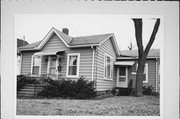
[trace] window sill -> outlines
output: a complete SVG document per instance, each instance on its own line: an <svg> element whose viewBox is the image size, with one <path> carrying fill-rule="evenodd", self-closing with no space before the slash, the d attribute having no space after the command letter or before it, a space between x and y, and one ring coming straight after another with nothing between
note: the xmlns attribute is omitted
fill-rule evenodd
<svg viewBox="0 0 180 119"><path fill-rule="evenodd" d="M103 78L103 80L113 81L113 79Z"/></svg>
<svg viewBox="0 0 180 119"><path fill-rule="evenodd" d="M66 75L66 78L79 78L79 76Z"/></svg>
<svg viewBox="0 0 180 119"><path fill-rule="evenodd" d="M36 75L32 74L29 76L34 77L42 77L40 75Z"/></svg>

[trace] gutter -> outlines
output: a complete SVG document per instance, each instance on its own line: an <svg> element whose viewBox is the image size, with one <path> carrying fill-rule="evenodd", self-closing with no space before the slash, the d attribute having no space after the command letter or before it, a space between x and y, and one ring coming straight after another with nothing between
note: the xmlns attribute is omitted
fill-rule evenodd
<svg viewBox="0 0 180 119"><path fill-rule="evenodd" d="M99 46L99 44L95 44L91 45L82 45L70 46L66 47L69 48L78 48L87 47L91 47L92 49L92 46ZM42 50L37 47L32 48L34 49L19 49L19 51L29 51Z"/></svg>

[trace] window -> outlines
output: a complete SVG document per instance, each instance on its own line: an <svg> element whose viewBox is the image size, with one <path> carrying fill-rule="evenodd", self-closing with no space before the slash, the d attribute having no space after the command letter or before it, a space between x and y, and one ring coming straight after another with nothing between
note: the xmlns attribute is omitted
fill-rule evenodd
<svg viewBox="0 0 180 119"><path fill-rule="evenodd" d="M78 77L79 75L79 64L80 54L78 53L69 53L67 59L67 71L66 76L69 77Z"/></svg>
<svg viewBox="0 0 180 119"><path fill-rule="evenodd" d="M39 75L40 73L41 59L41 57L39 56L33 56L32 61L32 74L35 75Z"/></svg>
<svg viewBox="0 0 180 119"><path fill-rule="evenodd" d="M104 77L108 79L113 79L113 63L111 57L110 57L106 55L105 56L105 62L104 73Z"/></svg>
<svg viewBox="0 0 180 119"><path fill-rule="evenodd" d="M126 67L121 66L120 68L119 66L119 81L121 82L125 82L126 80Z"/></svg>
<svg viewBox="0 0 180 119"><path fill-rule="evenodd" d="M144 78L143 83L148 83L148 65L149 64L145 63L144 73L145 77ZM138 66L138 63L136 63L136 65L134 67L134 71L132 71L132 74L136 74Z"/></svg>

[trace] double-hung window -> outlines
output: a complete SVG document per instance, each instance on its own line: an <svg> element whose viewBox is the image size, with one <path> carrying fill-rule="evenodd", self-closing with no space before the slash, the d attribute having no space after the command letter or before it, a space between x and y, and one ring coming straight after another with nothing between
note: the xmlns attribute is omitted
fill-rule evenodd
<svg viewBox="0 0 180 119"><path fill-rule="evenodd" d="M39 56L33 56L32 59L32 74L35 75L39 75L40 73L41 59L41 57Z"/></svg>
<svg viewBox="0 0 180 119"><path fill-rule="evenodd" d="M104 77L107 79L113 79L113 65L112 58L109 56L105 55L105 60L104 73Z"/></svg>
<svg viewBox="0 0 180 119"><path fill-rule="evenodd" d="M67 69L66 76L69 77L78 77L79 75L79 67L80 53L69 53L67 56Z"/></svg>
<svg viewBox="0 0 180 119"><path fill-rule="evenodd" d="M148 83L148 63L145 63L144 72L144 77L145 75L143 82L144 83ZM138 63L136 63L135 67L135 71L132 71L132 74L136 74L138 66Z"/></svg>

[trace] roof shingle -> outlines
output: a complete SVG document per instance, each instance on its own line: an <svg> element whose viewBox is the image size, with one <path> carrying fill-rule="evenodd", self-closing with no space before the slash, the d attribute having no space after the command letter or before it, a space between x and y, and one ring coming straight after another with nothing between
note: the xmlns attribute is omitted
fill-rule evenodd
<svg viewBox="0 0 180 119"><path fill-rule="evenodd" d="M52 28L56 31L57 35L59 35L62 39L63 40L70 46L75 46L88 45L99 44L104 40L112 35L112 33L110 34L103 34L97 35L87 36L75 37L71 37L58 30L54 28ZM32 50L40 44L42 40L40 41L39 41L32 43L31 44L20 47L18 48L21 50Z"/></svg>
<svg viewBox="0 0 180 119"><path fill-rule="evenodd" d="M121 50L121 54L122 56L133 57L138 57L138 50ZM160 57L160 49L151 49L149 52L147 57Z"/></svg>
<svg viewBox="0 0 180 119"><path fill-rule="evenodd" d="M70 44L71 46L82 45L97 44L101 43L101 42L112 35L113 34L101 34L99 35L86 36L78 37L73 37L71 43Z"/></svg>

